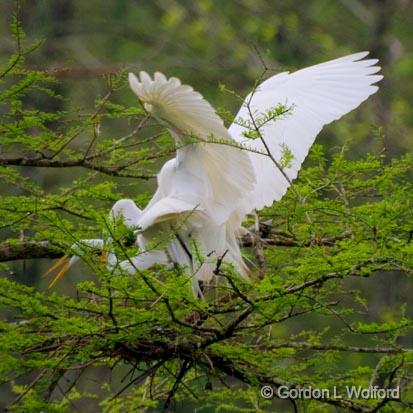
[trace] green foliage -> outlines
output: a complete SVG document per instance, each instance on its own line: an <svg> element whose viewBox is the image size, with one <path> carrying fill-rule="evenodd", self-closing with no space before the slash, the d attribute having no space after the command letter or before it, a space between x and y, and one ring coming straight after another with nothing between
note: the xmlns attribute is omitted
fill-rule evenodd
<svg viewBox="0 0 413 413"><path fill-rule="evenodd" d="M216 263L217 280L205 290L205 300L192 297L192 281L182 268L167 269L160 266L131 275L109 271L95 252L84 248L80 283L70 281L57 291L26 285L14 279L13 266L1 267L0 306L4 319L0 324L0 382L7 387L8 409L14 412L69 412L77 402L90 403L95 411L113 412L134 411L150 412L165 408L203 412L284 412L292 407L291 401L266 400L259 395L261 385L337 389L344 396L345 387L380 383L384 386L402 386L402 402L373 400L296 400L295 410L311 412L354 411L402 412L411 410L413 393L410 373L413 362L413 350L407 347L412 333L411 301L413 196L412 185L413 154L391 159L384 150L354 159L348 146L326 150L315 144L305 168L284 199L259 213L265 260L263 269L255 258L259 251L249 235L243 239L245 254L251 258L251 278L242 280L230 265ZM0 257L13 253L21 260L72 253L72 243L91 237L111 238L116 253L125 260L137 253L130 230L120 221L111 226L106 213L113 201L144 188L138 178L145 179L157 171L159 162L174 149L171 139L138 108L123 104L118 97L125 85L124 72L105 78L106 93L96 99L93 111L77 109L58 92L59 83L45 71L29 69L25 64L26 54L39 44L26 44L22 30L15 19L12 26L18 49L0 70L0 94L1 140L0 173L2 181ZM283 24L278 16L275 27L250 18L243 31L270 43ZM185 21L186 9L176 2L161 13L161 28L178 27ZM32 170L51 170L49 180L58 170L80 168L52 189ZM279 105L258 117L258 124L249 126L259 139L259 127L275 117L287 115L288 108ZM203 20L186 23L194 38L193 52L204 47L200 34L209 31ZM399 307L389 306L378 285L389 294L401 286ZM213 1L199 1L196 7L207 15L218 5ZM230 27L217 34L228 47L236 32ZM56 110L33 104L45 97L55 104L66 102ZM94 373L99 385L91 391L81 378ZM133 127L121 137L114 134L114 126L123 123ZM285 168L292 160L291 151L285 146L280 166ZM301 24L295 13L288 13L284 19L293 28ZM191 250L201 263L204 259L195 240ZM150 196L146 192L134 198L143 207ZM233 50L239 64L247 50ZM314 32L323 45L330 42L321 32ZM246 2L241 2L240 16L250 10ZM27 253L27 243L33 243L39 248ZM359 134L370 134L364 123ZM169 234L161 234L159 242L166 242ZM42 252L42 242L53 249ZM297 48L300 38L291 45Z"/></svg>

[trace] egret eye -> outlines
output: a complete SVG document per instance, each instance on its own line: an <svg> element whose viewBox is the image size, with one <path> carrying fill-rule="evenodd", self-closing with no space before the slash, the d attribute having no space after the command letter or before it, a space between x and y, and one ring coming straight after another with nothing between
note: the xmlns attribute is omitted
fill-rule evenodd
<svg viewBox="0 0 413 413"><path fill-rule="evenodd" d="M153 105L149 103L144 103L144 107L148 112L152 112L153 110Z"/></svg>

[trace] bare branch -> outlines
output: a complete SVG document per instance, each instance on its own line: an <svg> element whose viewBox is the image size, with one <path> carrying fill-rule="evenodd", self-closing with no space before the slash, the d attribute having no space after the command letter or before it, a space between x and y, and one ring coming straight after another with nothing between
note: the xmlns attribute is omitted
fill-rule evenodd
<svg viewBox="0 0 413 413"><path fill-rule="evenodd" d="M406 348L392 347L366 347L352 346L329 344L321 344L317 345L312 343L288 341L289 342L278 343L280 344L274 344L270 346L259 346L260 349L270 350L275 349L289 348L293 348L302 350L325 351L331 351L329 350L344 352L374 353L393 354L408 353L412 353L413 349Z"/></svg>
<svg viewBox="0 0 413 413"><path fill-rule="evenodd" d="M2 262L28 259L49 258L58 258L64 255L63 251L48 241L22 241L20 242L6 242L0 243L0 262Z"/></svg>

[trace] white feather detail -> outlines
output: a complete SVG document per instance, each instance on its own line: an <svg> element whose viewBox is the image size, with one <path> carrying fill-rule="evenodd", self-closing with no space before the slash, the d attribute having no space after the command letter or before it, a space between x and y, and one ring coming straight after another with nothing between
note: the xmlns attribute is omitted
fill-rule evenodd
<svg viewBox="0 0 413 413"><path fill-rule="evenodd" d="M247 153L234 146L235 142L226 129L222 120L216 113L212 106L197 92L193 90L190 86L184 85L176 78L166 79L161 73L156 73L153 80L146 72L140 72L140 79L130 72L129 77L130 86L153 116L168 126L179 147L173 169L169 168L168 173L170 184L168 196L197 205L208 213L213 221L218 225L226 221L232 212L234 205L242 200L246 194L253 190L255 179L251 162ZM185 139L187 135L192 135L194 143L189 143ZM162 170L159 176L159 181L163 181L165 174Z"/></svg>
<svg viewBox="0 0 413 413"><path fill-rule="evenodd" d="M377 59L360 60L367 56L368 52L361 52L306 68L290 74L286 72L270 77L259 86L252 95L247 97L235 119L250 120L249 111L246 105L249 100L252 113L263 113L279 104L291 107L291 113L282 119L269 122L260 128L262 135L273 157L279 162L283 153L283 147L288 147L294 158L289 166L283 170L289 179L287 180L269 157L250 152L249 156L252 162L257 182L255 188L244 203L245 212L271 205L282 197L295 178L317 135L324 125L336 120L357 107L372 94L376 92L378 88L372 85L382 79L382 75L374 75L381 69L376 65ZM265 152L264 144L259 139L249 140L242 134L248 130L243 126L233 123L229 129L231 135L237 142L245 144L255 150Z"/></svg>

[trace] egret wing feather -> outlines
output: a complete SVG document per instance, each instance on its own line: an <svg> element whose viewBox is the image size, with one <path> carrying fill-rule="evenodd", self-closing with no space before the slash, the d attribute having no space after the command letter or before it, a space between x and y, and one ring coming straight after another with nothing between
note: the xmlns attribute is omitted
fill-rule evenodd
<svg viewBox="0 0 413 413"><path fill-rule="evenodd" d="M156 72L153 80L146 72L140 72L140 79L130 72L129 77L130 85L135 94L139 97L148 111L162 123L166 124L178 145L177 154L173 172L180 177L184 174L192 180L198 187L196 191L200 195L197 203L208 212L217 224L221 224L228 218L237 202L244 198L246 193L251 192L255 184L255 178L248 153L239 149L224 125L223 121L216 113L212 106L197 92L193 90L190 86L184 85L176 78L166 79L164 75ZM189 195L185 185L174 185L175 197L185 201ZM171 180L175 182L181 179Z"/></svg>
<svg viewBox="0 0 413 413"><path fill-rule="evenodd" d="M261 134L275 160L281 162L286 147L293 156L292 162L282 170L288 178L288 180L268 156L250 152L249 154L257 180L254 190L247 199L247 212L268 206L282 197L296 176L316 137L324 125L331 123L357 107L379 88L373 85L383 77L375 74L381 69L376 65L377 59L364 59L369 52L362 52L306 68L293 73L284 72L271 77L265 81L250 95L246 99L229 130L230 134L236 141L249 147L253 150L266 153L266 148L260 139L251 140L245 137L246 127L239 124L238 119L251 120L250 114L257 116L281 104L290 109L290 113L280 119L276 119L265 124L260 128Z"/></svg>
<svg viewBox="0 0 413 413"><path fill-rule="evenodd" d="M170 197L164 197L157 202L151 205L149 209L145 210L140 219L138 223L142 230L145 230L154 225L159 224L166 221L172 220L177 221L181 216L182 218L184 213L190 214L193 211L197 210L197 205L192 204L176 198Z"/></svg>

